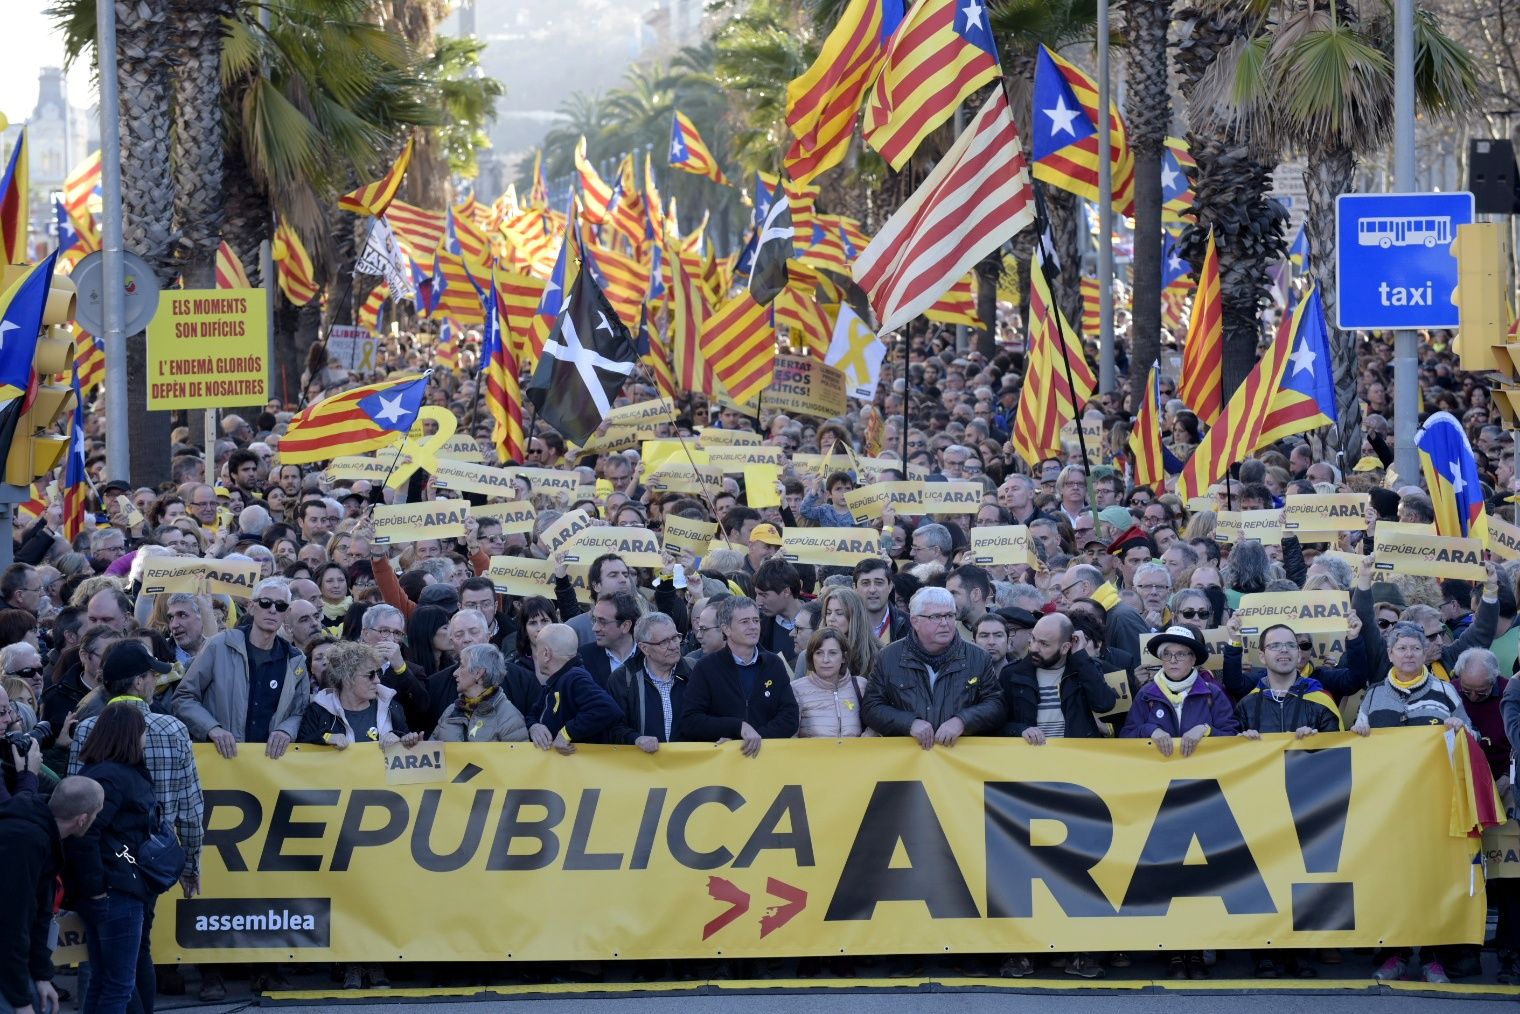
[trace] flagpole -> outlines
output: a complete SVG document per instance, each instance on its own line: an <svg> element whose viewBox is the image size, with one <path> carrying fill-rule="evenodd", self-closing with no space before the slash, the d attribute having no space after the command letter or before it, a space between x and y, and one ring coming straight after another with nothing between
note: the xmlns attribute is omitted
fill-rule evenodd
<svg viewBox="0 0 1520 1014"><path fill-rule="evenodd" d="M906 324L901 331L900 336L903 346L903 422L901 438L903 464L905 477L909 475L908 457L909 408L911 397L910 358L910 339Z"/></svg>
<svg viewBox="0 0 1520 1014"><path fill-rule="evenodd" d="M1114 391L1116 384L1115 345L1113 319L1113 282L1112 217L1113 189L1111 155L1112 115L1110 111L1109 0L1097 0L1097 81L1099 118L1102 122L1098 125L1099 217L1098 257L1100 338L1099 391L1105 394ZM1082 423L1078 418L1079 435Z"/></svg>
<svg viewBox="0 0 1520 1014"><path fill-rule="evenodd" d="M317 350L325 350L329 342L331 331L336 325L335 317L329 316L329 321L324 332L320 334L319 340L309 355L309 359L317 354ZM344 279L342 292L334 305L340 305L351 293L353 289L353 273L348 273ZM305 408L307 401L307 392L308 383L302 387L299 397L298 407ZM357 324L359 307L355 307L353 311L353 320ZM368 242L368 234L364 243L359 246L361 251ZM371 232L374 226L374 220L371 220Z"/></svg>
<svg viewBox="0 0 1520 1014"><path fill-rule="evenodd" d="M382 494L396 468L397 468L405 446L410 438L408 433L402 433L402 439L398 442L396 454L381 484ZM424 399L426 386L429 382L434 370L428 369L421 375L424 382ZM413 421L415 425L415 415Z"/></svg>

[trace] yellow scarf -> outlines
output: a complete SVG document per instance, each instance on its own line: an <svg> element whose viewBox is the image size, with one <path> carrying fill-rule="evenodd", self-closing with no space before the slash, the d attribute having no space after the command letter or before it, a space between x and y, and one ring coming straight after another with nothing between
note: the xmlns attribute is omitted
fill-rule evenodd
<svg viewBox="0 0 1520 1014"><path fill-rule="evenodd" d="M1397 670L1391 668L1387 677L1390 684L1400 691L1406 694L1412 691L1422 684L1430 675L1428 669L1424 669L1413 679L1406 681L1399 677Z"/></svg>
<svg viewBox="0 0 1520 1014"><path fill-rule="evenodd" d="M1119 593L1111 582L1105 582L1094 591L1091 598L1103 606L1105 610L1111 611L1119 602Z"/></svg>
<svg viewBox="0 0 1520 1014"><path fill-rule="evenodd" d="M1167 678L1162 672L1158 672L1154 678L1154 683L1167 699L1175 711L1180 711L1183 701L1196 682L1197 678L1196 668L1184 680L1174 683Z"/></svg>

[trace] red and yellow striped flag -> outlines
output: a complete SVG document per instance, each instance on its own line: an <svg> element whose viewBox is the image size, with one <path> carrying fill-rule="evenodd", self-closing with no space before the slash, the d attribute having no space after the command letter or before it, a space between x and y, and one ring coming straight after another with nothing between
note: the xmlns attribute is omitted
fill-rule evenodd
<svg viewBox="0 0 1520 1014"><path fill-rule="evenodd" d="M677 238L670 235L664 245L666 266L670 272L670 320L667 336L673 376L678 389L684 392L716 395L717 387L712 365L702 354L700 338L710 312L710 301L699 276L691 270L683 257L675 253Z"/></svg>
<svg viewBox="0 0 1520 1014"><path fill-rule="evenodd" d="M574 162L579 179L584 221L592 225L602 225L605 221L613 194L612 189L600 176L595 167L587 157L587 140L583 134L574 149Z"/></svg>
<svg viewBox="0 0 1520 1014"><path fill-rule="evenodd" d="M974 270L952 285L933 305L923 312L925 317L941 323L963 325L979 328L983 326L977 310L977 304L975 274Z"/></svg>
<svg viewBox="0 0 1520 1014"><path fill-rule="evenodd" d="M1014 450L1033 468L1046 458L1059 455L1062 451L1061 428L1067 423L1077 419L1081 408L1093 395L1098 382L1083 354L1081 342L1055 304L1037 250L1031 264L1029 353L1026 372L1011 439Z"/></svg>
<svg viewBox="0 0 1520 1014"><path fill-rule="evenodd" d="M1181 374L1178 384L1178 397L1206 423L1212 425L1222 412L1222 364L1223 342L1222 305L1217 247L1212 231L1210 232L1194 298L1182 355Z"/></svg>
<svg viewBox="0 0 1520 1014"><path fill-rule="evenodd" d="M1096 278L1083 277L1080 281L1080 291L1082 306L1080 328L1082 335L1093 336L1099 334L1101 326L1101 309L1099 284Z"/></svg>
<svg viewBox="0 0 1520 1014"><path fill-rule="evenodd" d="M339 208L356 214L378 217L387 210L399 190L414 150L414 139L409 139L390 170L380 179L346 194L339 199Z"/></svg>
<svg viewBox="0 0 1520 1014"><path fill-rule="evenodd" d="M373 333L378 333L380 329L380 317L389 298L389 287L383 280L372 289L357 312L358 324Z"/></svg>
<svg viewBox="0 0 1520 1014"><path fill-rule="evenodd" d="M750 405L772 381L776 354L776 337L769 306L757 303L747 289L714 312L703 325L700 341L704 357L712 366L713 372L735 402L741 405Z"/></svg>
<svg viewBox="0 0 1520 1014"><path fill-rule="evenodd" d="M86 236L98 236L91 205L99 203L95 196L96 189L100 186L101 174L101 149L96 149L67 175L63 185L63 199L66 212L82 238Z"/></svg>
<svg viewBox="0 0 1520 1014"><path fill-rule="evenodd" d="M215 264L215 284L217 289L244 289L252 287L241 261L225 240L219 244Z"/></svg>
<svg viewBox="0 0 1520 1014"><path fill-rule="evenodd" d="M1134 466L1134 482L1138 485L1146 485L1159 492L1166 478L1160 427L1159 392L1159 363L1153 363L1148 374L1144 397L1135 417L1135 423L1128 442Z"/></svg>
<svg viewBox="0 0 1520 1014"><path fill-rule="evenodd" d="M1177 494L1185 500L1204 495L1212 484L1224 477L1230 465L1250 454L1259 444L1264 425L1270 414L1288 362L1292 343L1292 336L1280 334L1249 374L1244 385L1233 394L1214 426L1210 429L1184 467L1177 483Z"/></svg>
<svg viewBox="0 0 1520 1014"><path fill-rule="evenodd" d="M314 277L314 265L298 234L288 223L281 221L276 227L271 246L271 256L276 268L277 281L281 290L293 305L304 306L317 296L318 290Z"/></svg>

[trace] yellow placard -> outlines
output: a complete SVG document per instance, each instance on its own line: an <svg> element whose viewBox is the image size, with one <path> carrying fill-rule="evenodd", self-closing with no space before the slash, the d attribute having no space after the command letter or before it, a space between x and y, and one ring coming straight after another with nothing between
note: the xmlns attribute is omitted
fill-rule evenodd
<svg viewBox="0 0 1520 1014"><path fill-rule="evenodd" d="M962 481L943 482L927 482L923 483L922 513L928 515L965 514L976 514L983 504L985 493L981 483Z"/></svg>
<svg viewBox="0 0 1520 1014"><path fill-rule="evenodd" d="M383 459L372 456L347 456L334 459L330 462L325 471L326 476L333 481L354 481L365 480L378 483L384 481L395 456L393 452Z"/></svg>
<svg viewBox="0 0 1520 1014"><path fill-rule="evenodd" d="M1093 712L1098 718L1105 718L1120 714L1127 714L1133 704L1133 695L1127 671L1123 670L1104 672L1104 680L1115 693L1116 698L1114 706L1104 711Z"/></svg>
<svg viewBox="0 0 1520 1014"><path fill-rule="evenodd" d="M643 473L647 476L668 461L675 461L702 465L710 463L707 452L697 447L694 440L674 438L657 438L643 441L640 447L640 457Z"/></svg>
<svg viewBox="0 0 1520 1014"><path fill-rule="evenodd" d="M769 465L779 470L784 463L781 448L769 445L741 445L711 447L704 451L710 464L720 467L727 474L740 474L748 465Z"/></svg>
<svg viewBox="0 0 1520 1014"><path fill-rule="evenodd" d="M1213 496L1209 495L1191 497L1187 500L1185 506L1187 511L1190 515L1205 511L1214 511L1216 506Z"/></svg>
<svg viewBox="0 0 1520 1014"><path fill-rule="evenodd" d="M1346 531L1366 531L1366 510L1371 499L1368 493L1338 493L1334 494L1288 494L1283 511L1283 529L1305 539L1308 534L1330 534Z"/></svg>
<svg viewBox="0 0 1520 1014"><path fill-rule="evenodd" d="M495 591L499 594L522 596L541 596L552 597L554 581L553 576L553 565L548 561L527 556L491 556L485 576L492 581Z"/></svg>
<svg viewBox="0 0 1520 1014"><path fill-rule="evenodd" d="M805 415L823 419L844 415L847 409L846 381L843 372L818 360L801 356L778 354L775 358L773 382L763 393L764 408L790 415Z"/></svg>
<svg viewBox="0 0 1520 1014"><path fill-rule="evenodd" d="M1284 623L1296 633L1344 634L1347 629L1351 610L1349 594L1344 591L1327 590L1269 593L1256 593L1243 595L1236 612L1242 635L1256 635L1270 626Z"/></svg>
<svg viewBox="0 0 1520 1014"><path fill-rule="evenodd" d="M448 780L444 742L433 740L426 740L409 747L399 743L383 746L381 752L386 774L386 782L390 785L407 785L439 783Z"/></svg>
<svg viewBox="0 0 1520 1014"><path fill-rule="evenodd" d="M253 589L258 583L261 570L260 564L252 561L245 562L216 559L208 559L200 561L207 578L207 593L212 594L224 594L244 601L251 597Z"/></svg>
<svg viewBox="0 0 1520 1014"><path fill-rule="evenodd" d="M869 528L838 527L806 528L788 527L783 534L782 554L787 561L830 566L851 566L863 559L885 556L879 531Z"/></svg>
<svg viewBox="0 0 1520 1014"><path fill-rule="evenodd" d="M265 289L244 289L167 291L147 329L147 409L163 410L261 405L268 400L268 309Z"/></svg>
<svg viewBox="0 0 1520 1014"><path fill-rule="evenodd" d="M1375 531L1375 566L1378 571L1418 576L1426 576L1482 582L1486 579L1483 544L1477 539L1385 530L1386 522L1378 522Z"/></svg>
<svg viewBox="0 0 1520 1014"><path fill-rule="evenodd" d="M873 457L860 456L856 460L858 472L857 479L860 484L875 483L880 481L880 475L884 470L892 469L903 475L905 480L926 480L929 474L929 469L923 465L907 464L897 458Z"/></svg>
<svg viewBox="0 0 1520 1014"><path fill-rule="evenodd" d="M775 464L758 463L743 465L742 472L744 477L746 502L749 507L758 509L781 506L781 495L777 488L780 481L780 467Z"/></svg>
<svg viewBox="0 0 1520 1014"><path fill-rule="evenodd" d="M917 480L883 481L860 486L846 494L846 505L857 523L863 523L881 518L886 507L890 505L895 512L901 515L914 515L923 513L925 490L929 483Z"/></svg>
<svg viewBox="0 0 1520 1014"><path fill-rule="evenodd" d="M75 912L61 911L56 918L57 932L57 945L52 952L52 963L59 967L80 965L88 960L87 941L87 929L81 916Z"/></svg>
<svg viewBox="0 0 1520 1014"><path fill-rule="evenodd" d="M1103 416L1088 414L1082 419L1082 441L1085 446L1087 464L1092 465L1105 464L1104 442L1105 430ZM1078 446L1079 440L1075 421L1068 421L1061 429L1059 434L1063 445Z"/></svg>
<svg viewBox="0 0 1520 1014"><path fill-rule="evenodd" d="M1437 535L1434 523L1399 522L1379 520L1376 524L1375 530L1378 536L1389 535Z"/></svg>
<svg viewBox="0 0 1520 1014"><path fill-rule="evenodd" d="M1027 525L997 525L993 526L979 526L971 528L969 548L973 563L980 566L1015 565L1036 565L1037 560L1032 551Z"/></svg>
<svg viewBox="0 0 1520 1014"><path fill-rule="evenodd" d="M646 470L644 480L646 487L658 493L672 492L711 496L722 490L724 474L721 468L699 462L694 465L683 457L666 459L658 468L651 471Z"/></svg>
<svg viewBox="0 0 1520 1014"><path fill-rule="evenodd" d="M595 523L583 509L577 508L566 512L540 534L539 541L547 552L552 555L572 537L579 532L593 527Z"/></svg>
<svg viewBox="0 0 1520 1014"><path fill-rule="evenodd" d="M200 560L188 557L156 555L148 558L141 571L141 592L148 595L182 593L204 594L205 573L199 566Z"/></svg>
<svg viewBox="0 0 1520 1014"><path fill-rule="evenodd" d="M1494 555L1506 560L1520 559L1520 528L1494 514L1488 516L1488 547Z"/></svg>
<svg viewBox="0 0 1520 1014"><path fill-rule="evenodd" d="M656 436L656 427L648 425L614 425L592 435L582 447L583 451L611 452L637 448L642 440Z"/></svg>
<svg viewBox="0 0 1520 1014"><path fill-rule="evenodd" d="M1453 773L1443 728L1321 734L1304 744L1287 735L1205 738L1191 757L1165 757L1146 739L1057 740L1035 748L1016 739L966 736L952 749L922 750L906 735L859 739L774 739L760 762L741 756L739 743L664 743L657 754L582 742L573 760L523 744L448 743L442 785L390 785L373 749L294 745L278 761L246 748L230 760L196 744L208 831L198 898L167 892L158 899L152 952L163 963L369 962L596 961L922 953L928 940L937 952L958 954L1216 949L1429 946L1482 942L1487 908L1483 870L1471 862L1478 843L1452 831L1452 814L1472 789ZM396 883L428 905L396 904ZM1419 862L1389 862L1389 841ZM512 904L482 904L506 892Z"/></svg>
<svg viewBox="0 0 1520 1014"><path fill-rule="evenodd" d="M533 493L546 491L563 493L567 496L573 495L580 483L580 476L573 471L527 467L508 468L509 472L528 481Z"/></svg>
<svg viewBox="0 0 1520 1014"><path fill-rule="evenodd" d="M653 399L640 402L614 407L607 414L605 421L614 425L647 422L667 422L674 423L676 416L673 404L666 399Z"/></svg>
<svg viewBox="0 0 1520 1014"><path fill-rule="evenodd" d="M663 521L664 545L681 553L700 557L704 555L718 528L717 522L692 519L667 513Z"/></svg>
<svg viewBox="0 0 1520 1014"><path fill-rule="evenodd" d="M536 510L531 503L524 501L512 501L510 502L470 506L470 516L479 520L494 519L502 522L502 535L529 534L536 521Z"/></svg>
<svg viewBox="0 0 1520 1014"><path fill-rule="evenodd" d="M491 496L514 498L518 495L514 485L512 472L505 469L457 459L439 458L434 465L432 482L436 488L461 492L479 493Z"/></svg>
<svg viewBox="0 0 1520 1014"><path fill-rule="evenodd" d="M1520 878L1520 821L1510 817L1504 824L1485 829L1482 837L1486 875L1489 880ZM58 960L56 951L53 959Z"/></svg>
<svg viewBox="0 0 1520 1014"><path fill-rule="evenodd" d="M485 462L485 457L474 437L466 434L456 434L445 441L436 453L438 458L456 461L481 463Z"/></svg>
<svg viewBox="0 0 1520 1014"><path fill-rule="evenodd" d="M707 427L699 430L699 445L710 450L717 446L744 445L757 445L763 442L763 435L751 431L723 429L715 427Z"/></svg>
<svg viewBox="0 0 1520 1014"><path fill-rule="evenodd" d="M659 537L648 529L628 527L598 526L579 530L559 547L564 550L566 564L588 566L595 558L610 553L618 554L629 567L658 569L664 564Z"/></svg>
<svg viewBox="0 0 1520 1014"><path fill-rule="evenodd" d="M1227 543L1237 543L1246 539L1254 539L1266 544L1280 544L1283 532L1282 520L1283 512L1280 508L1248 511L1221 511L1217 513L1214 537L1216 542Z"/></svg>
<svg viewBox="0 0 1520 1014"><path fill-rule="evenodd" d="M465 536L466 532L465 520L468 515L468 502L461 500L441 500L412 504L376 505L373 509L374 535L372 542L381 545Z"/></svg>

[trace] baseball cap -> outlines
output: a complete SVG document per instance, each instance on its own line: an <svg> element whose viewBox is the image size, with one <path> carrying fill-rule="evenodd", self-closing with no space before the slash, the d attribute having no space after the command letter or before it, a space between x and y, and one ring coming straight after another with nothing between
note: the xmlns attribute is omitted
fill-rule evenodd
<svg viewBox="0 0 1520 1014"><path fill-rule="evenodd" d="M155 659L141 643L135 640L122 640L113 644L107 652L102 664L102 681L109 684L137 677L149 671L164 675L172 670L172 665Z"/></svg>
<svg viewBox="0 0 1520 1014"><path fill-rule="evenodd" d="M783 539L775 525L768 523L763 523L756 526L751 533L750 540L761 542L765 544L778 547L783 545Z"/></svg>
<svg viewBox="0 0 1520 1014"><path fill-rule="evenodd" d="M1134 525L1135 521L1134 515L1127 509L1119 506L1111 506L1103 509L1098 513L1098 519L1110 525L1115 532L1123 531Z"/></svg>
<svg viewBox="0 0 1520 1014"><path fill-rule="evenodd" d="M129 483L122 479L110 479L104 485L100 487L100 492L104 494L113 492L126 493L131 491L131 487Z"/></svg>

